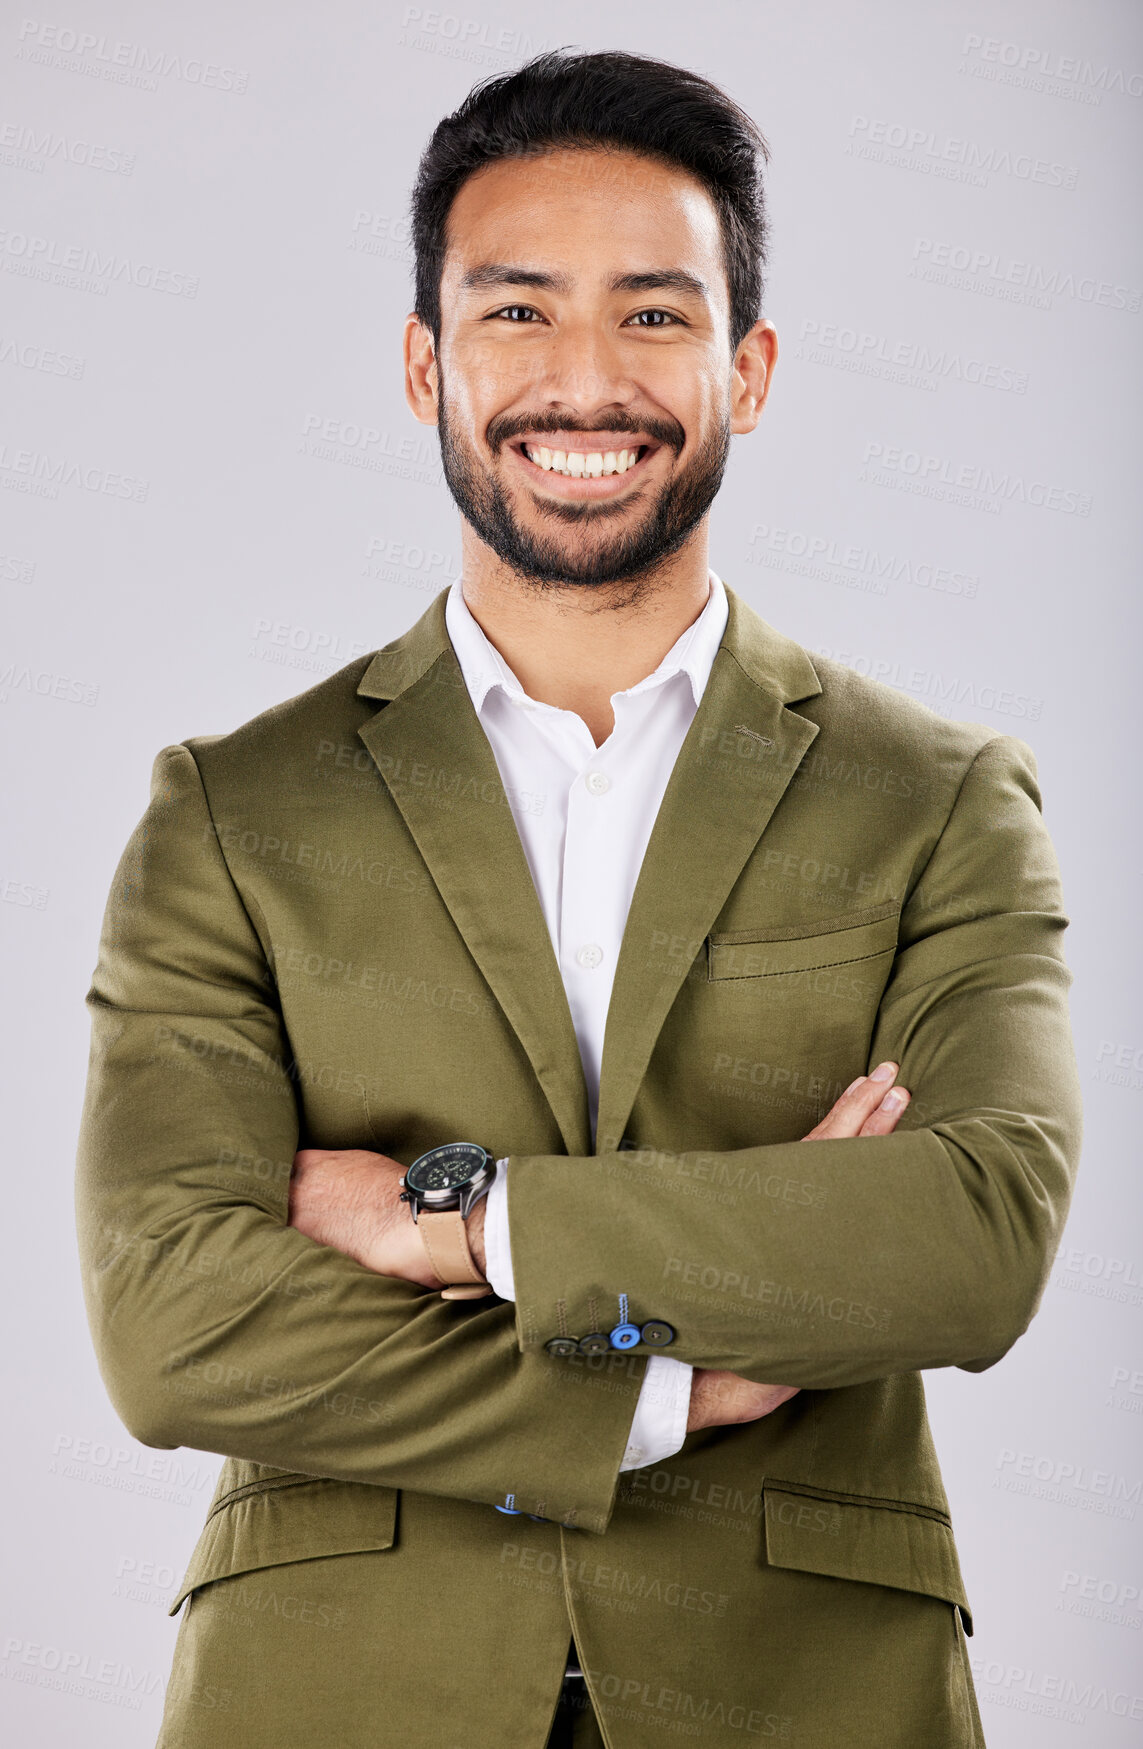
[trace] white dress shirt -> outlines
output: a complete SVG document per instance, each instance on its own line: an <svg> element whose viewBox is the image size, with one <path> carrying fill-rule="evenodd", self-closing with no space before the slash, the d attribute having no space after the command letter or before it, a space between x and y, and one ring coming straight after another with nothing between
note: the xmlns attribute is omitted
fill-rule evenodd
<svg viewBox="0 0 1143 1749"><path fill-rule="evenodd" d="M449 587L445 610L447 630L473 704L492 748L547 924L568 999L586 1080L594 1145L604 1033L616 964L637 877L668 780L704 689L727 623L728 603L721 581L711 570L708 602L650 676L610 697L616 723L599 748L579 714L532 699L484 633L465 601L459 579ZM677 1452L685 1436L693 1368L664 1354L650 1356L620 1469L639 1468ZM498 1162L496 1179L488 1193L484 1233L487 1278L500 1298L515 1299L508 1226L507 1163Z"/></svg>

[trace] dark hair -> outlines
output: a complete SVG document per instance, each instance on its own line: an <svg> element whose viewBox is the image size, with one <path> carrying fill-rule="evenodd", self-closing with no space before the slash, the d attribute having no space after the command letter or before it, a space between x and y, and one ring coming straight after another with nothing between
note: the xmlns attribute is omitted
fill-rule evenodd
<svg viewBox="0 0 1143 1749"><path fill-rule="evenodd" d="M516 70L478 82L456 111L439 122L420 160L411 202L416 311L439 345L441 322L440 288L446 245L448 216L455 196L468 177L489 163L568 146L625 148L688 171L706 187L719 213L729 294L731 351L735 349L759 317L768 227L760 164L769 160L768 145L754 121L716 85L696 73L660 60L618 51L583 53L563 48L544 52Z"/></svg>

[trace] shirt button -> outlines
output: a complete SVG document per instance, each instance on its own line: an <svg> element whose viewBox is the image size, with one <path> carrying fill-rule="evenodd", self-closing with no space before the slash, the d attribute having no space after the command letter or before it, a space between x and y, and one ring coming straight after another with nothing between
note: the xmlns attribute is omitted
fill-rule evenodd
<svg viewBox="0 0 1143 1749"><path fill-rule="evenodd" d="M592 795L600 796L607 793L611 787L611 781L603 771L594 770L587 774L585 780L585 786Z"/></svg>
<svg viewBox="0 0 1143 1749"><path fill-rule="evenodd" d="M625 1453L625 1461L632 1463L640 1463L645 1456L645 1448L637 1445L629 1445Z"/></svg>
<svg viewBox="0 0 1143 1749"><path fill-rule="evenodd" d="M585 969L595 969L600 965L604 957L602 948L596 944L586 944L578 950L575 956L578 964Z"/></svg>

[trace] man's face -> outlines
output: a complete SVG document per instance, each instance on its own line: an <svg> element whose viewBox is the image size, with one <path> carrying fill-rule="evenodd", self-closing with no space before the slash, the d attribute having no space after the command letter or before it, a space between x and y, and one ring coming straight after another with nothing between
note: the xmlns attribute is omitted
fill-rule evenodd
<svg viewBox="0 0 1143 1749"><path fill-rule="evenodd" d="M728 299L717 210L702 186L686 174L630 152L556 150L489 166L465 182L452 205L441 291L442 331L437 357L438 416L445 478L463 516L504 563L536 582L589 586L646 577L680 548L710 507L726 469L731 431Z"/></svg>

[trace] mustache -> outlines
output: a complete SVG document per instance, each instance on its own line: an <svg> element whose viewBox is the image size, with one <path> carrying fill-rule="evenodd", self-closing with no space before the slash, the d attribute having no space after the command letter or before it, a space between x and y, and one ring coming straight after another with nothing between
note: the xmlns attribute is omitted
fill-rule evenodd
<svg viewBox="0 0 1143 1749"><path fill-rule="evenodd" d="M655 441L679 452L685 443L685 433L677 422L655 418L636 421L629 416L617 413L602 413L589 422L579 421L553 410L527 417L518 416L494 418L486 429L489 446L495 453L506 443L525 433L575 432L590 435L606 432L634 435L645 434Z"/></svg>

